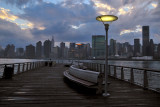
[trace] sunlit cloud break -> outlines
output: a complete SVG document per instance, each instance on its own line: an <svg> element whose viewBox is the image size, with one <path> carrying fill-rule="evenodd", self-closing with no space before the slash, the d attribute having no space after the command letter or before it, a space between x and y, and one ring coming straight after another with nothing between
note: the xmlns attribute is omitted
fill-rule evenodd
<svg viewBox="0 0 160 107"><path fill-rule="evenodd" d="M131 14L131 13L134 8L133 6L126 6L119 8L118 12L119 10L118 15L120 15Z"/></svg>
<svg viewBox="0 0 160 107"><path fill-rule="evenodd" d="M120 36L121 35L129 33L133 33L142 32L142 28L139 24L138 26L137 24L136 29L131 30L133 29L125 29L120 32Z"/></svg>
<svg viewBox="0 0 160 107"><path fill-rule="evenodd" d="M8 21L15 24L21 28L23 30L24 29L28 29L28 28L32 29L34 26L34 24L30 22L19 18L18 16L11 14L9 9L1 8L0 9L0 19Z"/></svg>

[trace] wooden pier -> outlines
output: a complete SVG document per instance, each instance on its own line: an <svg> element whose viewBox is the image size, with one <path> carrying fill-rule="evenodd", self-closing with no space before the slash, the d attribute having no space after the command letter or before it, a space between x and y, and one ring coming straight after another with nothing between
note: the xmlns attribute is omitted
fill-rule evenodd
<svg viewBox="0 0 160 107"><path fill-rule="evenodd" d="M109 80L111 83L109 87L109 93L112 95L108 97L104 97L101 95L97 95L93 93L89 93L81 88L77 86L79 88L75 88L75 85L65 83L63 79L63 71L64 71L69 68L65 68L62 64L58 64L54 67L44 67L35 69L18 74L14 76L12 80L10 80L0 79L0 107L101 107L120 106L124 107L125 106L129 107L142 106L155 106L159 107L160 105L160 94L152 91L146 90L138 86L113 78L110 77Z"/></svg>

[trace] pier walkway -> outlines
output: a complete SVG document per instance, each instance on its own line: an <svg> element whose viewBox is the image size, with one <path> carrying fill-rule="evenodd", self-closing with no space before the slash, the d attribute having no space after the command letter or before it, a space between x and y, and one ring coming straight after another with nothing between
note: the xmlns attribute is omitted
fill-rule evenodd
<svg viewBox="0 0 160 107"><path fill-rule="evenodd" d="M159 107L160 105L160 94L152 91L147 90L143 90L142 88L120 80L112 78L108 78L111 83L109 87L109 93L112 95L108 97L104 97L100 95L91 94L81 91L81 88L77 89L76 89L70 85L66 84L63 80L63 71L67 69L62 65L57 65L54 67L45 67L39 68L35 70L31 70L14 76L13 80L8 80L0 79L0 107L101 107L120 106L124 107L125 106L129 107L142 106L151 106L151 107L155 106Z"/></svg>

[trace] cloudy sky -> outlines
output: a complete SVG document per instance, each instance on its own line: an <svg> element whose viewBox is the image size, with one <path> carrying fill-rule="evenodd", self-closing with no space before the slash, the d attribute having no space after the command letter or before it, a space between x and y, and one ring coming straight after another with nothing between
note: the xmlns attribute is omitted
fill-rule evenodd
<svg viewBox="0 0 160 107"><path fill-rule="evenodd" d="M142 26L149 25L150 27L150 36L154 41L154 43L160 43L160 0L0 0L0 46L4 47L8 44L15 44L16 47L23 47L29 44L35 45L36 42L51 39L53 35L57 43L62 42L76 42L91 43L91 39L92 35L105 35L104 25L100 22L96 21L97 16L106 14L110 15L114 15L118 16L118 20L110 24L109 35L109 39L112 38L120 42L130 42L132 45L134 38L138 38L142 41Z"/></svg>

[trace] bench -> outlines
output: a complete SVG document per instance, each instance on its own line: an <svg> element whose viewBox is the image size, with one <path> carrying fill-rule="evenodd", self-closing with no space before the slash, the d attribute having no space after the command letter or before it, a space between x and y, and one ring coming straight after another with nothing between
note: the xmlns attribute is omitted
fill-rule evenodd
<svg viewBox="0 0 160 107"><path fill-rule="evenodd" d="M72 65L69 70L64 71L63 75L68 79L74 82L84 86L88 88L96 89L96 94L101 94L102 92L102 86L103 80L102 75L103 77L102 73L93 71L80 69L74 65Z"/></svg>

